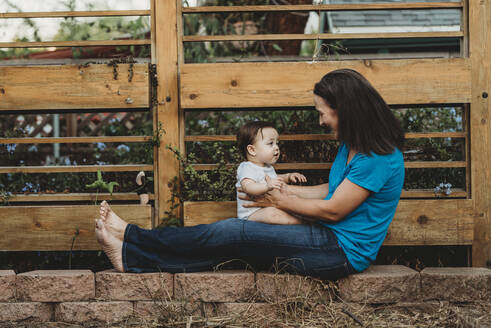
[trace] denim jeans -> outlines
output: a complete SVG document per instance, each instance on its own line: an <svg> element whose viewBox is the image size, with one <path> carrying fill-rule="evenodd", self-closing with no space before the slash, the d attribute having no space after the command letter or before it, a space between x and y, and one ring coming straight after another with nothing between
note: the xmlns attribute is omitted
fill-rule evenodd
<svg viewBox="0 0 491 328"><path fill-rule="evenodd" d="M152 272L159 271L175 273L184 272L210 271L222 263L237 261L248 264L256 271L273 269L325 279L336 279L355 272L337 242L337 238L329 228L316 224L288 225L272 225L246 220L228 219L214 223L180 228L170 227L148 230L129 224L125 231L122 253L124 272Z"/></svg>

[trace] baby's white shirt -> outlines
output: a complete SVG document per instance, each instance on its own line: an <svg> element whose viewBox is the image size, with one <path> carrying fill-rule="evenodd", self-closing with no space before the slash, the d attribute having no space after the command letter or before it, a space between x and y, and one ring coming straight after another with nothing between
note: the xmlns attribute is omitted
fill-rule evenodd
<svg viewBox="0 0 491 328"><path fill-rule="evenodd" d="M241 181L246 178L250 179L258 183L262 183L266 184L265 178L267 174L270 178L277 178L277 175L273 167L274 166L266 166L262 167L248 161L247 161L240 164L237 170L237 179L236 188L241 187ZM238 191L237 194L237 217L240 219L246 219L252 214L256 211L260 209L259 207L247 208L243 207L243 205L246 201L243 200L238 197Z"/></svg>

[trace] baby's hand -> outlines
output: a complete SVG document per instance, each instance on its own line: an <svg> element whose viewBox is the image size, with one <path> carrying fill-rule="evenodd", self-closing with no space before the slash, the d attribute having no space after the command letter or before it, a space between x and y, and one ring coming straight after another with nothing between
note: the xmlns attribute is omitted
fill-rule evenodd
<svg viewBox="0 0 491 328"><path fill-rule="evenodd" d="M302 174L295 172L293 173L289 173L289 174L288 178L289 182L293 183L297 183L301 182L304 183L307 181L306 177Z"/></svg>
<svg viewBox="0 0 491 328"><path fill-rule="evenodd" d="M285 183L281 180L276 178L269 178L267 175L266 180L266 182L269 190L277 189L281 189L281 188L284 184Z"/></svg>

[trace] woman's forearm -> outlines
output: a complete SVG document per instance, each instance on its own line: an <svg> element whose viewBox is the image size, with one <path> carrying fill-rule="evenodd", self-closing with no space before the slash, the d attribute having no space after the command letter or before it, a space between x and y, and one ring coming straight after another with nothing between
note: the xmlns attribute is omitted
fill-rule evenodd
<svg viewBox="0 0 491 328"><path fill-rule="evenodd" d="M309 199L301 198L293 196L284 196L275 203L276 207L287 212L292 213L298 214L302 216L312 218L314 222L317 220L321 220L329 222L337 222L342 218L338 212L329 204L329 200L317 199Z"/></svg>
<svg viewBox="0 0 491 328"><path fill-rule="evenodd" d="M305 186L289 185L286 187L289 194L292 194L301 198L316 199L323 199L327 196L329 191L328 187L328 183L314 186Z"/></svg>

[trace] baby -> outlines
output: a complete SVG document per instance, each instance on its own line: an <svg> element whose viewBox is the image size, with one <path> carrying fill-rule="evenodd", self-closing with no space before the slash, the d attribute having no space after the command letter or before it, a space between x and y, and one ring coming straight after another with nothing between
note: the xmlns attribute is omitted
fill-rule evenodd
<svg viewBox="0 0 491 328"><path fill-rule="evenodd" d="M276 163L279 158L280 153L278 145L278 133L270 122L254 121L246 124L240 128L237 138L239 150L247 161L241 163L238 168L237 173L237 180L236 187L241 189L246 193L253 196L262 195L273 189L280 189L285 183L306 182L305 176L299 173L292 173L277 175L272 165ZM240 199L237 193L237 215L239 219L246 219L271 224L300 224L302 221L288 213L274 207L258 208L248 208L242 207L245 201ZM266 175L271 178L266 181Z"/></svg>

